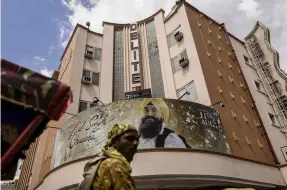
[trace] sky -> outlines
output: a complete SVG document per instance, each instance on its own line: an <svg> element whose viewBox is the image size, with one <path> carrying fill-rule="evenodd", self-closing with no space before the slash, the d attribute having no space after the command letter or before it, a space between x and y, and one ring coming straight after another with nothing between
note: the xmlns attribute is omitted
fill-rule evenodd
<svg viewBox="0 0 287 190"><path fill-rule="evenodd" d="M51 76L53 71L57 69L60 63L60 58L72 32L77 23L85 25L86 21L90 21L92 30L96 32L103 33L102 21L121 23L129 23L146 18L162 8L163 8L168 15L176 0L30 0L26 1L18 0L2 0L1 11L2 15L1 24L1 57L8 60L43 74L47 76ZM271 43L280 55L280 65L283 70L287 70L287 0L185 0L189 3L220 23L225 23L229 32L241 39L244 39L254 27L257 21L260 21L270 29L271 35Z"/></svg>

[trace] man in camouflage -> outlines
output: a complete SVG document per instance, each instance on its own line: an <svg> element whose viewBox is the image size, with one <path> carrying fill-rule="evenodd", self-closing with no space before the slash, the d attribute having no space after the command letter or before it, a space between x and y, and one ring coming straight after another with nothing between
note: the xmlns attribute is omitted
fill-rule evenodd
<svg viewBox="0 0 287 190"><path fill-rule="evenodd" d="M134 190L135 188L134 182L130 175L132 170L130 164L137 149L139 137L137 130L132 126L128 124L117 124L108 132L108 139L105 145L102 150L102 154L100 157L90 161L87 163L84 169L84 179L80 185L78 190Z"/></svg>

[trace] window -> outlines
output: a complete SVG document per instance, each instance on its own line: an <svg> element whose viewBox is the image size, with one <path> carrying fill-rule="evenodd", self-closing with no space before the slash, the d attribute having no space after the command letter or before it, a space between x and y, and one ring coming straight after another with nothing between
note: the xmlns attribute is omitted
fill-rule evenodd
<svg viewBox="0 0 287 190"><path fill-rule="evenodd" d="M268 113L270 120L272 124L276 124L275 116L272 114Z"/></svg>
<svg viewBox="0 0 287 190"><path fill-rule="evenodd" d="M252 62L247 56L243 55L243 57L245 64L246 64L254 68L254 66Z"/></svg>
<svg viewBox="0 0 287 190"><path fill-rule="evenodd" d="M176 44L177 41L176 40L174 36L174 34L178 31L180 31L180 26L179 26L167 36L168 47L172 47L175 43Z"/></svg>
<svg viewBox="0 0 287 190"><path fill-rule="evenodd" d="M88 107L88 102L82 101L80 101L79 106L79 112L81 112L87 109Z"/></svg>
<svg viewBox="0 0 287 190"><path fill-rule="evenodd" d="M92 79L92 84L97 85L99 85L99 75L101 74L87 70L84 70L83 72L83 76L86 77L88 77Z"/></svg>
<svg viewBox="0 0 287 190"><path fill-rule="evenodd" d="M245 63L249 63L249 58L244 55L243 55Z"/></svg>
<svg viewBox="0 0 287 190"><path fill-rule="evenodd" d="M99 85L99 73L92 72L92 84L97 85Z"/></svg>
<svg viewBox="0 0 287 190"><path fill-rule="evenodd" d="M186 58L188 58L186 50L183 51L183 52L176 56L171 60L172 63L173 73L175 73L181 70L182 68L179 64L179 60L185 57Z"/></svg>
<svg viewBox="0 0 287 190"><path fill-rule="evenodd" d="M262 91L261 83L258 81L254 81L255 85L257 89L258 90Z"/></svg>
<svg viewBox="0 0 287 190"><path fill-rule="evenodd" d="M192 101L196 101L198 99L195 86L194 83L195 82L192 82L179 89L177 93L178 93L178 98L182 97L181 100ZM186 93L189 92L189 94Z"/></svg>
<svg viewBox="0 0 287 190"><path fill-rule="evenodd" d="M96 48L95 51L95 59L97 60L101 60L101 51L103 51L99 48Z"/></svg>

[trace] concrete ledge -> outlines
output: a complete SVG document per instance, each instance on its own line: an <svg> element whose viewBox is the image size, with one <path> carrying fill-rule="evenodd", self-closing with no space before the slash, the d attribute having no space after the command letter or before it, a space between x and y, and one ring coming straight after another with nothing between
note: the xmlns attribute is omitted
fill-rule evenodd
<svg viewBox="0 0 287 190"><path fill-rule="evenodd" d="M208 186L212 185L216 186L221 185L243 187L255 187L261 189L266 189L286 185L281 173L280 169L275 166L270 166L245 160L234 158L232 158L228 155L211 154L210 152L198 151L182 152L169 149L165 151L163 149L159 150L154 149L150 151L146 150L136 154L132 165L133 170L132 175L134 178L138 189L163 188L186 188ZM45 176L44 181L40 184L35 189L39 190L58 189L79 183L82 179L83 169L86 162L93 157L89 157L86 159L82 158L77 161L76 160L58 167Z"/></svg>

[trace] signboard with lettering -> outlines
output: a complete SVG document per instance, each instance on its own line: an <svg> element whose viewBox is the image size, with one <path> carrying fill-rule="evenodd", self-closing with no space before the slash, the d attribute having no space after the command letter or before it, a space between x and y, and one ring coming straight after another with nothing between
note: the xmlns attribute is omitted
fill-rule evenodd
<svg viewBox="0 0 287 190"><path fill-rule="evenodd" d="M131 67L132 89L134 90L141 89L141 82L142 84L141 77L141 72L140 57L139 38L137 24L131 24L130 27L130 38L131 46L130 44L131 50L130 48L131 63Z"/></svg>
<svg viewBox="0 0 287 190"><path fill-rule="evenodd" d="M152 89L143 89L143 90L128 92L125 93L125 98L126 100L130 99L139 98L150 98L152 97L151 90Z"/></svg>
<svg viewBox="0 0 287 190"><path fill-rule="evenodd" d="M140 134L139 149L162 148L166 147L171 148L190 148L216 151L226 153L230 153L229 147L220 119L218 112L211 108L197 103L185 101L169 99L151 98L143 98L141 99L134 99L114 102L106 105L94 107L84 111L78 114L63 124L57 135L56 140L54 156L54 167L62 164L68 161L74 160L82 157L94 155L99 153L106 140L107 134L110 128L117 123L127 123L136 127Z"/></svg>

